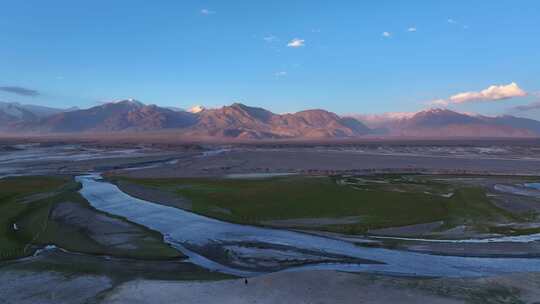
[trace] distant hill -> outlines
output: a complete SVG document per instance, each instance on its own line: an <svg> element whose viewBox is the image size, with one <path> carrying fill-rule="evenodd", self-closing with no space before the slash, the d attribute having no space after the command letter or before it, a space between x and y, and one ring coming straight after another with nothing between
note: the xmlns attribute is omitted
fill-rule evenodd
<svg viewBox="0 0 540 304"><path fill-rule="evenodd" d="M205 109L199 106L196 111L189 112L176 109L172 110L154 105L146 105L138 101L130 99L105 104L87 109L56 113L45 117L29 116L10 126L10 130L39 133L112 132L154 131L171 129L186 135L224 138L257 139L282 138L320 138L351 137L365 135L370 133L370 129L354 118L342 118L335 114L324 110L309 110L291 114L276 114L262 108L252 107L237 103L217 109Z"/></svg>
<svg viewBox="0 0 540 304"><path fill-rule="evenodd" d="M65 110L35 105L26 105L18 103L10 102L0 102L0 128L8 128L23 122L34 122L39 120L39 119L65 111Z"/></svg>
<svg viewBox="0 0 540 304"><path fill-rule="evenodd" d="M524 129L529 130L537 134L540 134L540 121L535 120L526 118L522 118L508 115L503 116L491 117L480 116L481 119L488 123L493 124L499 125L510 126L516 128Z"/></svg>
<svg viewBox="0 0 540 304"><path fill-rule="evenodd" d="M527 137L540 136L540 122L535 120L510 116L491 117L466 114L444 109L433 109L412 113L395 113L376 115L354 115L343 117L331 112L320 109L307 110L294 113L278 114L262 108L249 106L239 103L214 109L207 109L201 106L186 111L176 108L168 108L144 104L136 100L130 99L105 104L86 109L77 109L63 110L44 107L23 105L11 103L0 103L0 131L35 133L130 132L173 130L181 135L196 137L233 138L242 139L277 139L297 138L312 139L351 138L363 136L396 136L419 137Z"/></svg>
<svg viewBox="0 0 540 304"><path fill-rule="evenodd" d="M510 116L491 117L472 115L457 112L446 109L430 109L414 113L403 113L403 115L371 116L356 116L360 120L365 122L371 126L376 127L379 134L398 136L423 137L529 137L540 136L540 122L535 120Z"/></svg>
<svg viewBox="0 0 540 304"><path fill-rule="evenodd" d="M359 121L348 118L342 118L335 114L324 110L311 110L303 111L292 114L276 114L261 108L247 106L239 103L217 109L209 109L199 112L199 120L196 125L192 127L192 133L198 135L205 135L225 137L252 138L310 138L351 137L369 134L370 130Z"/></svg>
<svg viewBox="0 0 540 304"><path fill-rule="evenodd" d="M112 102L86 109L59 113L22 125L20 128L26 131L63 133L84 132L121 131L145 131L187 127L195 123L196 117L189 113L181 111L175 111L153 105L145 105L138 101L129 99L116 102Z"/></svg>

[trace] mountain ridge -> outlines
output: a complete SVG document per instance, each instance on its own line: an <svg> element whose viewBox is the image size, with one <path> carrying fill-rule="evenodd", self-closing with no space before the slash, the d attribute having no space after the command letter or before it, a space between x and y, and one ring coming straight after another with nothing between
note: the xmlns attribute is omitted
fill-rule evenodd
<svg viewBox="0 0 540 304"><path fill-rule="evenodd" d="M433 108L413 113L399 113L399 115L374 115L370 116L364 115L360 115L352 116L363 122L381 135L398 136L427 137L535 137L540 136L540 122L532 119L517 117L508 115L492 117L462 113L446 109Z"/></svg>
<svg viewBox="0 0 540 304"><path fill-rule="evenodd" d="M263 108L236 103L218 108L205 108L197 105L197 111L174 109L145 104L134 99L128 99L103 104L86 109L63 110L44 107L38 108L32 106L16 107L14 103L0 103L0 130L15 133L31 133L44 134L53 133L136 132L172 130L184 136L249 139L277 139L298 138L313 139L336 138L348 138L372 136L443 137L540 137L540 121L507 115L494 117L466 114L444 109L430 109L413 113L399 113L395 115L379 115L377 119L365 119L367 115L351 115L341 116L323 109L309 109L293 113L277 114ZM53 113L44 115L40 108L51 109Z"/></svg>

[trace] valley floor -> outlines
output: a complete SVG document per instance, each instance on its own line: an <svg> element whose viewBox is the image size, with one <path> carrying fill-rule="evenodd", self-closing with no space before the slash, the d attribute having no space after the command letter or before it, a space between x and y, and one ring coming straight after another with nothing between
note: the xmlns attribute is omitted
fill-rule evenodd
<svg viewBox="0 0 540 304"><path fill-rule="evenodd" d="M360 248L386 248L400 252L427 253L431 255L515 258L522 257L534 259L540 257L540 242L527 236L540 233L540 192L538 188L540 160L531 156L531 146L507 148L508 152L485 155L471 148L455 149L387 147L380 149L320 147L285 147L277 148L236 146L214 147L165 147L49 144L45 145L17 145L0 153L0 209L0 287L0 303L296 303L534 303L540 299L540 274L535 272L509 273L485 277L453 278L410 277L325 270L283 271L249 277L247 285L243 278L207 270L190 262L181 250L171 247L159 232L121 217L97 210L79 192L80 186L73 177L89 172L104 172L105 180L113 182L128 194L148 201L230 222L266 227L294 230L352 243ZM224 253L213 247L198 248L205 256L212 257ZM284 249L263 247L259 244L243 244L250 248L270 252ZM526 153L528 157L519 158L519 153ZM274 262L270 257L265 263Z"/></svg>

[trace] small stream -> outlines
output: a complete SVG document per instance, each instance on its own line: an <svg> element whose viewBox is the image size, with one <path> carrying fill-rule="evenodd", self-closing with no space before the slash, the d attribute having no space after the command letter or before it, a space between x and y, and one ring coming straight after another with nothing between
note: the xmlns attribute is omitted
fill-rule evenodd
<svg viewBox="0 0 540 304"><path fill-rule="evenodd" d="M129 196L113 184L103 181L98 174L76 177L82 185L80 192L94 208L121 217L164 234L164 240L188 256L190 262L211 270L235 275L250 276L273 271L292 271L308 269L328 269L355 272L368 272L412 276L432 276L455 277L480 276L516 272L540 271L540 258L494 258L443 256L378 248L359 247L350 242L280 229L274 229L229 223L199 215L191 212L146 201ZM540 235L535 235L524 241L535 241L540 239Z"/></svg>

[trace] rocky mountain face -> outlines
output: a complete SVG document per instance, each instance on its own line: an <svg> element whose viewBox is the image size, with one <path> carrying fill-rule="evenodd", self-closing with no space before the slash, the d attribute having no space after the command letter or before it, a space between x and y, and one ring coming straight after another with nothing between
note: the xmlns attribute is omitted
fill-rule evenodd
<svg viewBox="0 0 540 304"><path fill-rule="evenodd" d="M172 110L152 105L145 105L138 101L132 99L109 103L87 109L81 110L77 110L55 114L41 119L37 122L31 122L22 126L22 129L28 131L62 133L85 132L122 131L145 131L165 129L183 128L191 125L196 122L196 117L190 113Z"/></svg>
<svg viewBox="0 0 540 304"><path fill-rule="evenodd" d="M199 121L190 129L195 134L217 136L245 138L316 138L349 137L369 134L369 129L358 121L350 118L342 118L333 113L322 110L311 110L303 111L292 114L276 114L264 109L237 103L217 109L205 110L199 113Z"/></svg>
<svg viewBox="0 0 540 304"><path fill-rule="evenodd" d="M419 137L525 137L540 136L540 121L510 116L490 117L464 114L444 109L432 109L414 113L399 113L384 115L363 115L340 117L334 113L319 109L309 110L285 114L277 114L262 108L252 107L239 103L215 109L208 109L199 106L189 111L161 107L154 105L147 105L132 99L104 104L87 109L61 110L35 106L26 106L10 103L0 103L0 131L35 133L120 132L130 132L172 130L186 136L199 137L254 139L295 138L316 139L339 138L352 138L362 136L396 136Z"/></svg>
<svg viewBox="0 0 540 304"><path fill-rule="evenodd" d="M35 122L44 117L58 113L62 112L64 110L34 105L24 105L19 103L7 102L0 102L0 128L12 128L21 123L30 122Z"/></svg>
<svg viewBox="0 0 540 304"><path fill-rule="evenodd" d="M183 134L191 136L208 136L212 137L258 139L279 138L319 138L350 137L368 134L370 130L357 120L350 118L342 118L335 114L322 110L311 110L290 114L276 114L261 108L251 107L238 103L217 109L205 109L201 107L196 111L182 111L159 107L155 105L146 105L138 101L129 99L117 102L113 102L82 110L76 110L58 113L43 117L32 116L9 125L10 129L16 131L43 133L111 132L155 131L169 129L177 130Z"/></svg>

